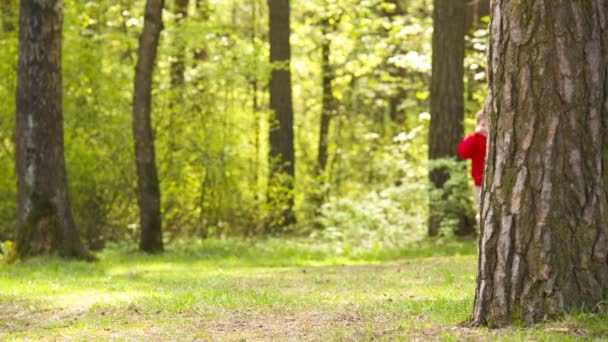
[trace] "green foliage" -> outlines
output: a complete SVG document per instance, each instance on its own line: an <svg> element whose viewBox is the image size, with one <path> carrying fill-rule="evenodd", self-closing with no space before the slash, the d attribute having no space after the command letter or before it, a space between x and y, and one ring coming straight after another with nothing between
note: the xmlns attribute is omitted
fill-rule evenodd
<svg viewBox="0 0 608 342"><path fill-rule="evenodd" d="M434 215L438 216L440 222L440 232L445 236L450 236L457 230L460 219L463 215L467 217L475 217L474 200L472 196L471 183L470 177L467 171L467 163L453 158L444 158L434 160L429 162L429 169L434 170L444 170L450 176L444 184L442 188L437 188L431 182L430 200L434 205Z"/></svg>
<svg viewBox="0 0 608 342"><path fill-rule="evenodd" d="M332 242L337 250L345 254L384 250L394 250L423 237L421 229L424 225L426 218L420 204L425 202L425 187L416 185L389 188L379 193L373 192L358 201L346 198L337 199L324 205L317 220L324 230L313 234L313 239L317 236L326 241Z"/></svg>
<svg viewBox="0 0 608 342"><path fill-rule="evenodd" d="M10 263L14 262L18 260L18 256L17 251L13 242L9 240L5 241L0 241L0 263L4 262L5 263Z"/></svg>
<svg viewBox="0 0 608 342"><path fill-rule="evenodd" d="M13 238L16 225L17 199L16 188L16 180L14 162L14 149L15 101L18 37L18 30L4 30L4 25L0 25L0 62L0 80L0 130L0 241ZM17 17L8 17L9 14L17 13L16 4L12 4L13 8L0 14L3 22L11 22L13 29L17 23Z"/></svg>
<svg viewBox="0 0 608 342"><path fill-rule="evenodd" d="M166 6L153 87L153 126L160 183L163 226L168 240L192 237L250 236L264 234L283 208L273 206L273 198L294 196L298 224L289 232L302 235L328 228L327 237L338 231L345 245L400 246L396 241L416 239L428 208L420 184L425 183L428 119L431 33L430 2L417 0L393 2L374 0L292 0L291 40L296 156L295 194L268 185L268 82L270 70L267 30L267 4L261 0L201 1L199 10L192 1L188 15L178 26L171 2ZM138 217L134 155L131 131L131 102L135 58L143 22L144 1L64 1L63 58L65 149L72 208L77 224L90 247L102 247L105 241L136 240ZM0 101L0 239L13 239L16 225L16 180L14 168L14 95L16 84L17 32L0 31ZM316 166L322 94L321 41L330 40L330 64L335 105L330 122L327 172L319 177ZM488 32L480 29L468 40L468 113L471 117L483 101L485 61L483 44ZM183 82L176 83L172 71L177 62L184 64ZM350 211L360 213L361 225L343 214ZM325 20L328 24L325 34L320 26ZM328 204L318 211L320 202Z"/></svg>
<svg viewBox="0 0 608 342"><path fill-rule="evenodd" d="M369 134L365 137L369 142L364 150L355 155L343 157L349 162L361 165L367 173L367 179L359 180L359 189L355 188L332 197L322 207L315 220L317 230L313 231L313 238L328 241L347 255L384 250L398 250L405 245L423 238L428 206L427 180L427 171L418 160L420 144L417 144L424 126L420 126L409 133L402 132L396 135L390 144L380 144L379 134ZM337 193L332 188L329 193Z"/></svg>

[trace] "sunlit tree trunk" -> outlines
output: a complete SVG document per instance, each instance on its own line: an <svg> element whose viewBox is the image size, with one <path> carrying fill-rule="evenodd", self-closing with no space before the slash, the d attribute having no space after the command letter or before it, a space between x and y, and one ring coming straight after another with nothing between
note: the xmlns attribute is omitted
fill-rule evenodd
<svg viewBox="0 0 608 342"><path fill-rule="evenodd" d="M163 0L146 0L144 28L140 38L137 63L134 82L133 109L133 132L135 143L135 151L138 180L138 195L141 231L140 250L151 253L163 252L160 206L160 194L159 183L155 161L154 140L151 124L151 100L152 78L160 32L163 28L162 19Z"/></svg>
<svg viewBox="0 0 608 342"><path fill-rule="evenodd" d="M46 1L22 0L20 4L19 39L19 52L17 78L16 109L16 160L18 180L18 224L16 244L17 252L21 257L58 251L61 256L71 258L92 259L81 240L71 212L64 155L61 60L63 8L61 0Z"/></svg>
<svg viewBox="0 0 608 342"><path fill-rule="evenodd" d="M489 149L483 190L479 266L473 322L478 325L503 326L519 321L532 322L582 308L593 309L602 301L608 288L607 241L608 219L608 40L608 2L601 0L583 1L554 0L532 2L510 1L492 1L490 60L490 89L493 96L490 115Z"/></svg>
<svg viewBox="0 0 608 342"><path fill-rule="evenodd" d="M270 168L269 179L269 203L273 210L279 212L278 217L272 218L271 227L274 232L281 231L285 227L295 223L295 214L293 210L294 200L295 164L293 118L290 60L291 55L290 42L290 0L268 0L269 16L270 60L273 66L269 88L270 92L270 108L272 112L269 137L270 144L269 159Z"/></svg>
<svg viewBox="0 0 608 342"><path fill-rule="evenodd" d="M429 160L455 157L457 145L464 135L464 56L466 0L435 0L433 16L434 25L433 38L431 91L431 119L429 133ZM441 214L435 203L431 200L428 227L428 236L434 236L438 234L441 221ZM429 175L432 185L437 188L442 189L449 176L446 170L441 168L431 169ZM473 221L466 217L464 212L456 229L457 235L467 235L473 233Z"/></svg>

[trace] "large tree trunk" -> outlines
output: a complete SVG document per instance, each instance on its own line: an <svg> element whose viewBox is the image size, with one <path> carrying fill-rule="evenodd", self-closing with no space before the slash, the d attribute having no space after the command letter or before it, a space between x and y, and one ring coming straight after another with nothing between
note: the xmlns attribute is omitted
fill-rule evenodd
<svg viewBox="0 0 608 342"><path fill-rule="evenodd" d="M152 78L159 38L162 28L162 16L163 0L146 0L144 28L140 40L134 83L133 110L133 132L135 143L135 151L138 180L138 195L141 231L140 250L151 253L162 252L163 248L160 207L160 194L159 183L155 161L154 140L151 125L151 100Z"/></svg>
<svg viewBox="0 0 608 342"><path fill-rule="evenodd" d="M457 145L464 135L464 59L466 0L435 0L433 16L434 25L433 40L431 90L431 118L429 134L429 160L455 157ZM439 208L431 200L428 227L428 236L434 236L438 234L442 216ZM429 176L433 186L442 189L449 176L446 170L441 168L437 168L430 171ZM473 233L473 227L472 220L463 214L456 229L457 235L465 235Z"/></svg>
<svg viewBox="0 0 608 342"><path fill-rule="evenodd" d="M273 65L269 89L270 93L270 108L273 114L271 117L269 139L270 143L269 160L270 167L269 182L269 203L274 210L279 209L279 217L274 217L271 227L274 232L279 232L285 227L295 223L295 215L293 211L294 199L295 165L293 115L290 63L290 5L289 0L268 0L269 16L270 61Z"/></svg>
<svg viewBox="0 0 608 342"><path fill-rule="evenodd" d="M533 322L562 313L583 308L594 309L608 289L607 245L608 215L608 76L608 2L601 0L583 1L549 0L532 2L510 1L493 1L492 10L490 54L490 90L493 96L490 115L489 149L483 190L479 266L473 322L478 325L503 326L519 321Z"/></svg>
<svg viewBox="0 0 608 342"><path fill-rule="evenodd" d="M16 103L16 160L18 180L18 225L16 247L20 257L57 251L61 256L70 258L93 259L82 243L71 212L64 155L63 130L61 59L63 6L61 0L45 1L22 0L20 4L19 51Z"/></svg>

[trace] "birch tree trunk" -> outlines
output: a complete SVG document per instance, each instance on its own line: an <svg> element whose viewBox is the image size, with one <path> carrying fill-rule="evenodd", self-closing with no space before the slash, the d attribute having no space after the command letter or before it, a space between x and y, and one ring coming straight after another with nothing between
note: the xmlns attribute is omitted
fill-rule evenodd
<svg viewBox="0 0 608 342"><path fill-rule="evenodd" d="M140 38L137 63L134 82L133 109L133 132L135 143L135 151L138 180L138 196L140 215L141 236L140 241L140 249L145 252L154 253L163 251L160 205L160 192L159 183L155 161L154 140L151 124L151 101L152 79L160 33L163 27L162 18L163 0L146 0L144 28Z"/></svg>
<svg viewBox="0 0 608 342"><path fill-rule="evenodd" d="M16 161L18 182L18 224L16 244L17 253L20 257L55 252L66 258L94 259L82 243L71 212L64 155L61 62L63 4L61 0L38 1L30 0L21 0L20 4L19 45L16 103Z"/></svg>
<svg viewBox="0 0 608 342"><path fill-rule="evenodd" d="M563 0L539 1L492 1L490 52L489 56L491 101L489 143L482 204L479 269L474 307L473 323L477 325L502 326L518 321L531 322L547 319L555 315L584 307L592 309L601 301L608 288L607 246L608 212L607 182L608 178L608 2L601 0L577 1Z"/></svg>

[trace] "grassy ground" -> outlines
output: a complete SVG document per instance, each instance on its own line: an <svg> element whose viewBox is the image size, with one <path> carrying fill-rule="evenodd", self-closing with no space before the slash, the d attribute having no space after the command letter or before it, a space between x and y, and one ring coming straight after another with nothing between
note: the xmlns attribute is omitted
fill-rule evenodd
<svg viewBox="0 0 608 342"><path fill-rule="evenodd" d="M466 328L463 324L471 313L475 282L476 250L473 243L455 243L446 246L420 245L398 252L378 252L356 257L341 257L332 252L294 241L269 240L261 242L211 241L171 247L163 256L150 256L131 251L127 248L115 246L104 251L97 263L69 262L54 258L40 258L14 265L0 265L0 340L126 340L180 341L309 340L321 341L384 340L584 340L608 338L608 316L582 313L543 325L495 330Z"/></svg>

